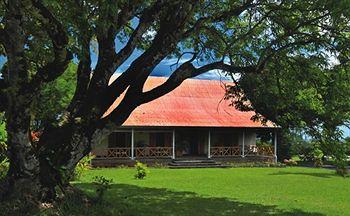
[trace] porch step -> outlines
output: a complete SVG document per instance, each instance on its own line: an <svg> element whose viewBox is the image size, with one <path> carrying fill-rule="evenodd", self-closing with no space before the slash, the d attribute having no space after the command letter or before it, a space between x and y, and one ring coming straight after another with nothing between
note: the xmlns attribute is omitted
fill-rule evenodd
<svg viewBox="0 0 350 216"><path fill-rule="evenodd" d="M176 159L174 160L168 164L170 166L168 167L174 169L189 168L225 168L229 166L225 165L224 165L211 159Z"/></svg>

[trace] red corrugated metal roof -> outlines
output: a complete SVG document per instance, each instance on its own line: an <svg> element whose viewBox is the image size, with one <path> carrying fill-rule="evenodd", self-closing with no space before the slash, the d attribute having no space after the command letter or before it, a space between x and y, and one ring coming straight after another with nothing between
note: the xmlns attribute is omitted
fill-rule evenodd
<svg viewBox="0 0 350 216"><path fill-rule="evenodd" d="M275 127L270 121L265 125L259 122L252 121L251 118L255 112L242 112L229 105L229 101L222 100L225 93L222 82L217 80L209 80L187 79L177 88L171 92L157 99L145 104L141 105L134 110L128 119L124 122L123 126L173 126L210 127ZM144 91L149 90L165 82L166 78L160 77L149 77L144 86ZM107 110L106 115L112 111L120 102L122 96Z"/></svg>

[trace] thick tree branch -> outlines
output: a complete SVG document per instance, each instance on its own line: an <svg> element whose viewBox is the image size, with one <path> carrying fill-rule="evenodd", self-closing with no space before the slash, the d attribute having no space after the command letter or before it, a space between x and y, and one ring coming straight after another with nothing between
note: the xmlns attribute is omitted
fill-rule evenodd
<svg viewBox="0 0 350 216"><path fill-rule="evenodd" d="M132 41L117 54L115 52L115 36L130 20L134 16L136 11L143 2L143 1L138 0L127 1L119 13L115 14L114 15L115 11L110 11L108 8L103 11L103 15L100 15L100 23L109 23L108 27L102 26L97 26L96 29L97 38L99 46L99 57L95 71L93 76L91 80L91 89L102 88L102 89L107 87L109 79L115 71L131 54L135 46L134 43L136 43L138 38L137 37L141 37L143 29L142 27L136 32L132 33L137 36L135 36ZM112 22L110 22L115 20L116 24Z"/></svg>
<svg viewBox="0 0 350 216"><path fill-rule="evenodd" d="M7 85L4 79L0 79L0 102L1 100L0 107L0 112L5 111L5 110L7 106L7 99L6 95L4 91L7 87Z"/></svg>
<svg viewBox="0 0 350 216"><path fill-rule="evenodd" d="M6 34L5 36L6 33L4 29L2 27L0 30L0 44L5 44L6 42Z"/></svg>
<svg viewBox="0 0 350 216"><path fill-rule="evenodd" d="M4 90L6 87L7 89L7 87L6 83L4 79L0 79L0 90Z"/></svg>
<svg viewBox="0 0 350 216"><path fill-rule="evenodd" d="M67 109L70 115L70 117L74 117L82 108L84 99L85 101L86 95L90 81L91 71L91 66L90 45L90 37L84 37L82 41L82 54L81 59L78 66L77 73L77 83L75 92L70 104Z"/></svg>
<svg viewBox="0 0 350 216"><path fill-rule="evenodd" d="M208 64L204 66L197 68L194 67L190 60L182 65L177 69L173 72L166 82L157 87L153 89L143 93L141 97L141 103L146 103L162 96L168 93L173 90L177 87L185 80L189 78L192 78L199 75L214 69L218 69L226 71L232 73L256 73L256 66L251 66L241 67L229 65L221 61Z"/></svg>
<svg viewBox="0 0 350 216"><path fill-rule="evenodd" d="M137 27L133 32L130 37L130 38L124 48L119 51L116 56L113 67L115 68L115 71L132 53L141 39L143 34L146 32L160 12L162 7L164 6L164 2L162 1L158 1L148 9L145 9L144 13L142 14Z"/></svg>
<svg viewBox="0 0 350 216"><path fill-rule="evenodd" d="M106 89L106 91L104 95L101 110L105 111L125 89L129 87L122 101L112 113L103 120L106 121L113 119L121 119L121 115L127 118L133 109L140 104L143 86L147 78L157 64L176 48L178 41L184 37L184 30L188 20L196 4L195 2L188 1L173 4L169 4L161 18L160 27L149 49L133 62L126 72ZM120 82L125 82L125 88L120 87ZM120 92L115 93L115 90L120 90ZM132 78L133 82L127 81Z"/></svg>
<svg viewBox="0 0 350 216"><path fill-rule="evenodd" d="M106 79L112 76L112 75L117 68L130 56L140 40L141 40L142 36L148 29L152 23L158 16L165 2L163 0L159 0L153 5L149 8L144 10L146 11L141 15L139 23L137 27L132 34L130 38L124 48L119 51L115 57L111 70L108 70L110 73L105 72ZM131 67L126 72L119 76L105 92L103 98L105 98L105 105L101 106L105 108L107 107L129 86L134 74L131 73ZM146 61L138 61L144 64Z"/></svg>
<svg viewBox="0 0 350 216"><path fill-rule="evenodd" d="M135 13L139 7L143 2L142 0L128 0L130 1L126 1L125 5L122 8L119 14L118 15L116 23L116 31L118 32L128 23L130 19L132 19L135 14Z"/></svg>
<svg viewBox="0 0 350 216"><path fill-rule="evenodd" d="M116 54L115 51L114 39L115 35L120 28L122 28L131 17L133 12L136 10L135 5L127 7L121 11L118 17L118 23L117 30L113 31L111 28L107 37L99 36L99 44L103 45L102 50L100 50L100 56L91 84L91 88L96 88L97 84L101 88L107 87L108 82L110 78L114 73L119 66L130 56L140 41L143 35L148 29L152 24L161 11L162 7L166 1L160 0L148 8L146 8L142 14L137 27L133 32L130 37L126 45Z"/></svg>
<svg viewBox="0 0 350 216"><path fill-rule="evenodd" d="M38 9L39 12L42 17L42 23L47 26L47 32L52 42L54 54L54 59L43 67L39 68L37 72L32 81L32 85L37 86L44 82L48 82L54 80L63 73L68 65L72 58L72 54L67 48L69 40L63 25L56 19L49 9L45 7L43 3L39 0L32 0L33 6Z"/></svg>

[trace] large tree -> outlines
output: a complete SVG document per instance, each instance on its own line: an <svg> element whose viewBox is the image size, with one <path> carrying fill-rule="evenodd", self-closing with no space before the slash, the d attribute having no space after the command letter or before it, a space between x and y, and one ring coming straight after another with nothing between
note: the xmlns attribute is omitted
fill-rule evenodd
<svg viewBox="0 0 350 216"><path fill-rule="evenodd" d="M328 155L336 158L345 157L345 150L343 150L343 155L339 155L338 150L346 147L341 145L342 134L341 133L341 126L349 126L350 122L350 66L348 61L340 65L331 58L327 59L302 54L280 59L270 63L266 66L269 73L253 74L245 74L240 78L240 82L229 87L227 93L227 97L232 99L233 105L240 109L247 110L254 110L263 115L256 118L267 118L278 124L282 127L282 140L284 145L290 145L288 135L290 131L302 130L319 143L319 147ZM286 158L285 152L280 152L280 159L282 160ZM278 150L284 150L284 146L280 146ZM254 108L250 105L253 104Z"/></svg>
<svg viewBox="0 0 350 216"><path fill-rule="evenodd" d="M132 0L128 1L120 0L74 0L56 1L34 0L3 0L0 4L0 32L1 54L6 55L7 61L0 80L1 100L0 108L6 115L10 169L1 191L3 197L13 194L22 196L28 194L37 199L54 199L57 186L64 188L67 177L80 159L90 151L93 140L97 139L111 128L120 126L137 106L160 97L179 86L184 80L215 69L239 75L269 73L267 66L272 62L291 58L299 54L328 58L326 53L331 53L340 58L342 63L347 61L347 42L349 38L349 5L347 1L304 0L289 1L285 0L269 1L242 0L238 1L201 0L147 1ZM74 57L77 62L75 94L56 124L46 124L38 146L34 145L29 137L30 127L36 116L32 108L33 102L45 84L60 77ZM151 90L144 92L143 85L152 71L163 59L176 56L180 57L186 54L192 55L190 59L177 66L165 83ZM110 77L132 54L136 49L144 50L112 84L108 84ZM108 116L101 118L106 110L124 91L125 95L119 105ZM92 70L91 63L91 54L95 51L98 56L97 65Z"/></svg>

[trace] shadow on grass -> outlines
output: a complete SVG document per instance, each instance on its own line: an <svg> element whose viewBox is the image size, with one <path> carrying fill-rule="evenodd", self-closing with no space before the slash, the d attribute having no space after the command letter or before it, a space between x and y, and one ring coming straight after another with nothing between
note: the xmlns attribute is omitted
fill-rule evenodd
<svg viewBox="0 0 350 216"><path fill-rule="evenodd" d="M301 216L306 215L310 216L323 215L319 213L310 213L295 209L296 210L287 211L276 208L276 206L269 206L249 203L245 203L224 198L201 197L195 193L189 192L176 192L165 189L138 187L138 186L123 184L114 184L105 196L104 206L99 209L99 215L168 215L202 215L218 215L222 216L235 215L282 215L286 216L293 215L297 215ZM80 183L75 185L76 186L85 191L92 193L95 187L91 184L86 184ZM89 215L95 215L92 210L85 209L83 210L89 212ZM82 215L85 214L82 210Z"/></svg>
<svg viewBox="0 0 350 216"><path fill-rule="evenodd" d="M269 174L271 175L302 175L315 177L324 178L329 178L337 176L335 173L323 173L319 172L321 173L304 172L292 172L281 171L273 173Z"/></svg>

